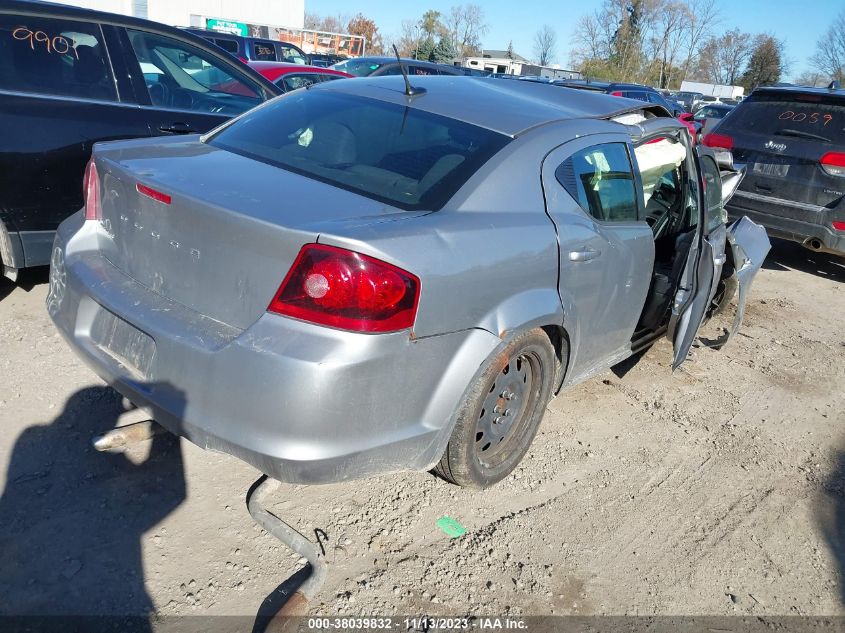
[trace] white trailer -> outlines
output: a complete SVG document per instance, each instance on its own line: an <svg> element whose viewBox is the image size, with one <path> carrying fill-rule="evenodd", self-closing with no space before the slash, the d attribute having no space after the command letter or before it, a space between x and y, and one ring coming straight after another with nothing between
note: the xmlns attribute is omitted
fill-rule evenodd
<svg viewBox="0 0 845 633"><path fill-rule="evenodd" d="M719 98L727 98L734 99L744 96L744 88L741 86L737 86L714 84L701 82L683 81L680 88L681 92L695 92Z"/></svg>

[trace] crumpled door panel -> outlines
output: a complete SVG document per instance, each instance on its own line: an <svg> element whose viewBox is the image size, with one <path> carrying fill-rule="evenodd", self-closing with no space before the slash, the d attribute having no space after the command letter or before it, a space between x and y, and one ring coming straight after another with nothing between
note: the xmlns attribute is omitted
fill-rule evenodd
<svg viewBox="0 0 845 633"><path fill-rule="evenodd" d="M736 333L743 319L748 293L752 282L770 249L771 244L765 228L751 221L746 215L729 226L727 237L732 252L738 286L737 309L733 324L727 340Z"/></svg>

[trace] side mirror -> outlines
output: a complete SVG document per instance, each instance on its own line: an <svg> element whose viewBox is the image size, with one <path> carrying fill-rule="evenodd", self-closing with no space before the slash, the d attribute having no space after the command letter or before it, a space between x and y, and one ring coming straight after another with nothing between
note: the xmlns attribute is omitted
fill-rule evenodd
<svg viewBox="0 0 845 633"><path fill-rule="evenodd" d="M694 118L692 114L688 112L685 112L681 111L680 113L676 115L679 120L686 122L691 122Z"/></svg>

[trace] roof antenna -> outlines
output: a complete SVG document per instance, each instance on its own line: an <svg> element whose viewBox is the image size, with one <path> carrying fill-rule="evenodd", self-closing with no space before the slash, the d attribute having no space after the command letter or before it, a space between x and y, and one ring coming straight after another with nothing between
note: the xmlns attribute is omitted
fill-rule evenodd
<svg viewBox="0 0 845 633"><path fill-rule="evenodd" d="M415 88L411 86L406 68L402 63L398 50L395 44L393 44L393 49L405 82L405 92L406 96L411 97L421 95L427 91L423 88Z"/></svg>

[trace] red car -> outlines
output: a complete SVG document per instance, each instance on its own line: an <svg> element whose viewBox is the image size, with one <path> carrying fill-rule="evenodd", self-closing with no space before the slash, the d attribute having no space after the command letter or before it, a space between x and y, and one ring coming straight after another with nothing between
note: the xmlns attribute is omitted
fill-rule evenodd
<svg viewBox="0 0 845 633"><path fill-rule="evenodd" d="M248 65L286 92L307 86L318 82L344 78L349 78L354 76L347 73L327 68L290 63L267 61L249 61Z"/></svg>

